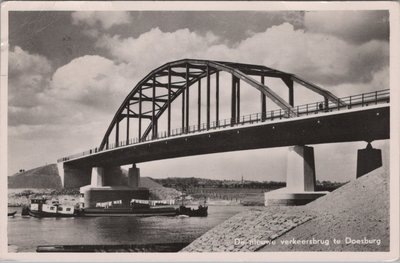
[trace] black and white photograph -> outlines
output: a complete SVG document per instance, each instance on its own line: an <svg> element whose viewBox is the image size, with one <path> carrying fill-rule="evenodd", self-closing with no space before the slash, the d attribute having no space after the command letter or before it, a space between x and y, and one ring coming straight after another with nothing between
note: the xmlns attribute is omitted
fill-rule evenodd
<svg viewBox="0 0 400 263"><path fill-rule="evenodd" d="M318 3L235 2L102 2L97 4L86 2L2 2L1 19L1 137L2 205L9 215L1 221L2 259L83 260L82 255L92 260L150 260L153 255L159 260L304 260L315 257L321 260L345 260L340 253L346 251L351 259L396 260L399 256L399 125L399 13L399 2Z"/></svg>

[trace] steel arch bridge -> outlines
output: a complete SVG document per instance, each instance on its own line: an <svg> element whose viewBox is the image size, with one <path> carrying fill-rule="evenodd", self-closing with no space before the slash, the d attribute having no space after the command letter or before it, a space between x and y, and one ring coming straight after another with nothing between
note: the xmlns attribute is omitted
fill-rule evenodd
<svg viewBox="0 0 400 263"><path fill-rule="evenodd" d="M206 78L206 129L210 129L211 111L211 76L215 74L215 105L213 105L215 113L216 126L219 126L220 72L225 72L231 74L231 113L230 124L240 123L240 83L243 81L260 92L261 119L265 119L267 115L266 108L266 101L267 97L283 111L285 117L295 117L298 113L294 107L294 82L324 97L324 107L327 108L331 105L344 106L345 103L328 91L295 75L264 66L231 62L191 59L184 59L167 63L153 70L138 83L127 96L115 114L103 138L98 150L101 151L109 148L111 133L115 132L115 147L119 147L120 139L120 122L126 119L126 142L130 137L131 118L137 119L137 132L138 142L144 141L151 134L152 139L157 138L158 128L158 121L163 114L167 114L167 136L171 136L171 103L181 97L182 101L181 106L181 128L184 133L189 127L189 111L190 87L197 83L197 105L198 109L197 116L198 130L201 126L201 101L202 95L201 80ZM281 97L270 88L265 82L265 77L281 79L287 86L289 93L288 100ZM150 122L147 126L143 125L142 120L149 120Z"/></svg>

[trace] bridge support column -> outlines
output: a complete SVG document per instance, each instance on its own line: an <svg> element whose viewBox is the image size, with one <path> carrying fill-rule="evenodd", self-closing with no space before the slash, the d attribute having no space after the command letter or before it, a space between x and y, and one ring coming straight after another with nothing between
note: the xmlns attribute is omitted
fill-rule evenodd
<svg viewBox="0 0 400 263"><path fill-rule="evenodd" d="M86 186L80 187L80 206L83 208L94 208L100 203L115 201L121 201L122 206L129 207L131 199L149 199L149 189L139 187L140 171L134 163L131 168L129 168L127 181L125 179L124 174L120 166L92 167L91 184Z"/></svg>
<svg viewBox="0 0 400 263"><path fill-rule="evenodd" d="M289 148L288 158L286 187L273 191L265 193L265 205L304 205L326 194L328 192L315 192L316 178L315 170L314 151L313 147L301 146L294 146Z"/></svg>
<svg viewBox="0 0 400 263"><path fill-rule="evenodd" d="M358 178L382 166L382 153L380 149L374 149L371 144L369 141L365 149L360 149L358 150L357 161L357 169L356 178Z"/></svg>
<svg viewBox="0 0 400 263"><path fill-rule="evenodd" d="M100 167L94 167L92 168L91 179L91 186L103 186L104 184L104 168Z"/></svg>
<svg viewBox="0 0 400 263"><path fill-rule="evenodd" d="M83 186L89 184L91 179L91 168L89 167L77 167L67 164L63 162L58 162L57 165L58 171L61 181L62 187L65 188L74 188Z"/></svg>
<svg viewBox="0 0 400 263"><path fill-rule="evenodd" d="M308 191L315 191L315 183L316 181L314 155L314 151L313 147L301 146L294 146L289 148L287 168L287 175L286 188L291 191L301 192Z"/></svg>
<svg viewBox="0 0 400 263"><path fill-rule="evenodd" d="M139 188L140 180L140 169L135 166L137 165L133 164L131 168L129 168L128 175L128 186L134 188L134 189L138 189Z"/></svg>
<svg viewBox="0 0 400 263"><path fill-rule="evenodd" d="M119 186L123 185L123 175L122 170L120 166L107 166L105 167L104 168L104 173L103 186Z"/></svg>

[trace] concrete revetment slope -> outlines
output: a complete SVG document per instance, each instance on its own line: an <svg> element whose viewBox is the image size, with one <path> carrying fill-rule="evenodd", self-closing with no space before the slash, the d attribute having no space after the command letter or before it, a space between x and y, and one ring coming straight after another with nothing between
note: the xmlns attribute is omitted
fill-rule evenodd
<svg viewBox="0 0 400 263"><path fill-rule="evenodd" d="M248 251L330 251L389 251L389 174L386 168L382 167L362 177L355 179L342 187L304 206L291 207L287 206L276 206L252 208L233 217L212 229L186 247L181 252ZM361 242L366 239L370 240L370 244L345 244L345 238ZM310 244L290 244L290 240L307 242ZM342 244L333 244L333 238L342 240ZM371 243L374 239L379 240L379 244ZM317 244L312 244L313 239Z"/></svg>

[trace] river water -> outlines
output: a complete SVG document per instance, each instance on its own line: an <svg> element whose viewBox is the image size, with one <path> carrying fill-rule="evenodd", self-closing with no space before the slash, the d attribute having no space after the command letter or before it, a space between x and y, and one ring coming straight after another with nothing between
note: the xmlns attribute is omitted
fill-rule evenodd
<svg viewBox="0 0 400 263"><path fill-rule="evenodd" d="M209 206L208 213L208 217L195 217L185 218L156 216L152 217L88 217L66 218L45 218L21 217L21 209L12 207L7 210L10 212L18 210L17 216L8 218L8 244L19 252L35 252L38 245L96 245L129 244L169 243L182 242L190 242L202 235L210 229L234 215L249 208L241 206Z"/></svg>

